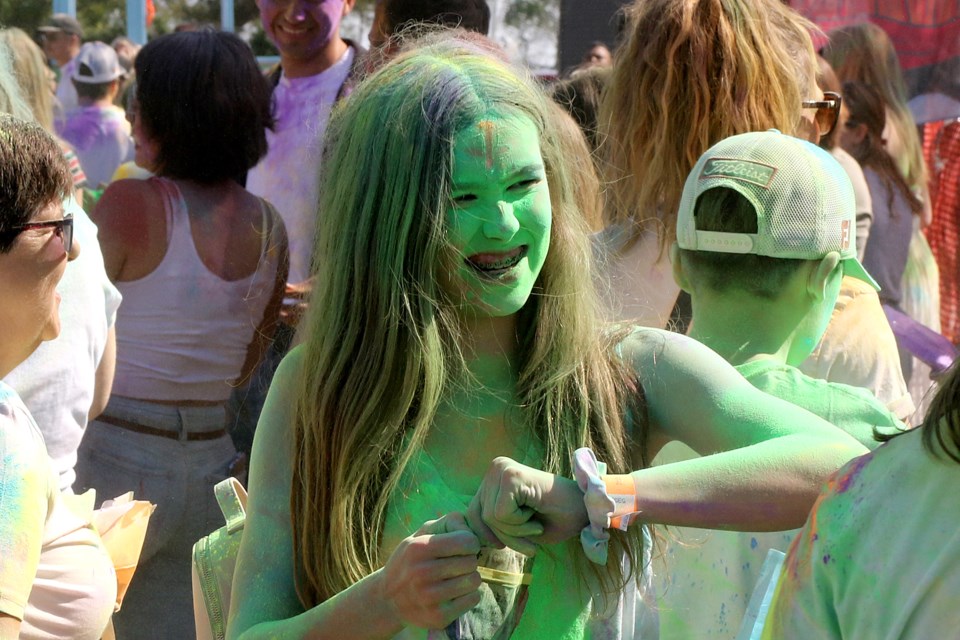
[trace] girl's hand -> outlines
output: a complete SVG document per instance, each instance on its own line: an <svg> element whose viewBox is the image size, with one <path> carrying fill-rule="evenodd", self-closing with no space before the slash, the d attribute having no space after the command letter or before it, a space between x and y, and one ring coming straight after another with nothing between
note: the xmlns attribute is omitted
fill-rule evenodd
<svg viewBox="0 0 960 640"><path fill-rule="evenodd" d="M507 457L497 457L491 464L476 495L468 508L467 522L485 546L501 547L505 545L530 557L536 553L538 544L561 542L577 535L589 523L582 493L574 480L565 478L523 465Z"/></svg>
<svg viewBox="0 0 960 640"><path fill-rule="evenodd" d="M428 629L442 629L479 603L481 579L477 569L477 561L480 550L480 542L467 525L463 514L453 513L424 524L417 532L401 541L384 566L382 592L387 602L404 625Z"/></svg>

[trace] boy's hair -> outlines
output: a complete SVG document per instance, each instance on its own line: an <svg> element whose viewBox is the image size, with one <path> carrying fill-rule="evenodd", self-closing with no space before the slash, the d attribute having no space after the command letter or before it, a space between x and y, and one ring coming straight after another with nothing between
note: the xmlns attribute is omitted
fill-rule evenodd
<svg viewBox="0 0 960 640"><path fill-rule="evenodd" d="M105 43L98 41L85 43L76 57L77 65L72 74L71 79L79 97L94 100L100 100L108 97L114 82L119 82L123 76L123 70L118 61L117 55L113 48Z"/></svg>
<svg viewBox="0 0 960 640"><path fill-rule="evenodd" d="M73 80L73 84L76 90L78 97L96 101L108 97L111 87L118 81L112 81L101 83L94 83L80 82ZM81 68L87 66L81 64Z"/></svg>
<svg viewBox="0 0 960 640"><path fill-rule="evenodd" d="M680 249L684 265L690 267L691 278L704 282L712 291L721 292L739 290L764 299L775 299L799 267L809 261L800 259L779 258L750 254L726 253ZM725 187L716 187L705 192L697 199L694 211L697 229L707 231L756 234L758 230L756 211L751 203L740 193Z"/></svg>
<svg viewBox="0 0 960 640"><path fill-rule="evenodd" d="M0 253L8 251L15 240L18 232L15 227L25 224L40 210L72 192L72 180L60 147L54 139L38 124L21 120L6 114L0 114Z"/></svg>

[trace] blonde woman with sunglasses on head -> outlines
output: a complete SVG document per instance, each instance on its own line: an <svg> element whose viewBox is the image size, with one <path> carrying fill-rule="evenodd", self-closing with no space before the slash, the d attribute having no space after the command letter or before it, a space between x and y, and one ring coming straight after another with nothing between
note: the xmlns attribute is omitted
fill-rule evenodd
<svg viewBox="0 0 960 640"><path fill-rule="evenodd" d="M0 381L0 550L0 637L28 639L59 637L93 640L100 638L112 614L116 593L116 578L111 561L90 522L90 508L81 516L60 493L56 475L35 422L15 391ZM0 310L0 378L24 361L42 342L55 339L60 332L59 297L55 289L69 262L79 256L79 243L73 241L73 219L64 216L64 200L70 197L71 179L57 144L42 128L7 115L0 115L0 299L4 300Z"/></svg>

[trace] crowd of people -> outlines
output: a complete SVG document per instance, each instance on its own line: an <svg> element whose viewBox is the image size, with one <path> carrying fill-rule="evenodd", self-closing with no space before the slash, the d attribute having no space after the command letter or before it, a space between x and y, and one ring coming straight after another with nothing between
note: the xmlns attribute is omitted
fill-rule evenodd
<svg viewBox="0 0 960 640"><path fill-rule="evenodd" d="M949 486L960 479L960 366L927 361L886 320L891 310L939 332L938 260L923 231L943 224L941 168L927 166L892 43L875 24L852 25L827 34L777 0L637 0L625 7L617 46L594 41L578 67L553 82L534 77L487 38L492 14L485 0L377 0L367 50L339 33L354 0L256 0L265 34L279 51L279 63L264 73L241 37L209 28L179 30L138 47L126 39L86 42L76 18L55 14L32 38L19 28L0 29L0 467L0 638L187 639L196 637L190 563L193 544L223 523L213 486L233 475L249 490L225 630L228 639L301 638L635 640L735 637L752 622L755 590L773 599L754 629L767 638L949 638L960 626L960 502ZM118 599L116 570L94 524L92 488L99 501L129 492L156 505L130 588ZM767 587L768 553L787 553L778 581Z"/></svg>

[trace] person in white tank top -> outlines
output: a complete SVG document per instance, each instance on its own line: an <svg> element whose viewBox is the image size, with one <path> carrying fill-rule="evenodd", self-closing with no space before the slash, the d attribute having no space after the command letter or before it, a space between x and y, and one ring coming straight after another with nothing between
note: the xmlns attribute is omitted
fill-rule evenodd
<svg viewBox="0 0 960 640"><path fill-rule="evenodd" d="M249 193L235 181L267 152L264 130L272 125L270 91L247 45L232 34L204 31L173 34L153 41L141 50L136 63L138 85L132 120L137 162L156 176L148 180L121 180L108 187L95 210L107 272L125 298L117 317L117 369L111 402L89 429L79 455L77 487L95 487L101 496L136 489L137 497L157 504L137 573L115 622L118 637L192 638L194 633L189 562L192 543L218 526L218 513L212 488L217 481L238 471L235 448L225 428L224 406L233 387L247 378L259 362L275 329L287 274L288 252L284 225L270 203Z"/></svg>

